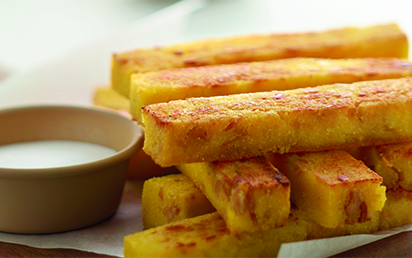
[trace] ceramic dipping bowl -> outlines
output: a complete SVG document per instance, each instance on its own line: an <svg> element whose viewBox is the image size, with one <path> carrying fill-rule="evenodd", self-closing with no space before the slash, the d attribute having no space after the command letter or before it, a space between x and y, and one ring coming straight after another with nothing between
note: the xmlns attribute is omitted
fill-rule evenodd
<svg viewBox="0 0 412 258"><path fill-rule="evenodd" d="M0 146L7 144L22 142L48 140L65 140L86 142L105 146L115 150L114 154L101 159L81 164L41 168L13 168L0 166L0 231L13 233L34 234L54 233L78 229L95 224L109 217L115 213L120 203L125 183L129 158L141 148L143 143L143 133L140 127L127 118L112 112L103 110L83 107L65 106L32 106L0 110Z"/></svg>

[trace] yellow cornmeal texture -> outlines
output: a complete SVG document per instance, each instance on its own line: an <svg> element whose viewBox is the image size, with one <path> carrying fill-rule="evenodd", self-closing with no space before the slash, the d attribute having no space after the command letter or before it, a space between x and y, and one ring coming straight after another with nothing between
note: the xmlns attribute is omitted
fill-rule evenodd
<svg viewBox="0 0 412 258"><path fill-rule="evenodd" d="M306 218L308 223L307 232L307 240L326 238L349 235L362 234L368 234L377 232L379 230L380 216L380 212L375 212L370 220L360 223L349 224L345 224L335 228L325 227L311 219L309 217L305 212L299 211L302 213L299 218Z"/></svg>
<svg viewBox="0 0 412 258"><path fill-rule="evenodd" d="M383 177L383 184L387 186L387 188L395 190L397 187L401 187L406 190L412 191L412 143L405 143L401 144L384 145L375 147L370 147L360 148L359 158L368 166L374 170L375 172Z"/></svg>
<svg viewBox="0 0 412 258"><path fill-rule="evenodd" d="M132 74L130 95L131 107L131 114L141 124L141 108L145 105L192 97L203 97L275 90L283 90L315 86L336 83L349 83L359 81L385 79L398 78L412 75L412 62L395 59L325 59L303 58L291 58L271 61L200 67L165 70L154 72Z"/></svg>
<svg viewBox="0 0 412 258"><path fill-rule="evenodd" d="M144 151L150 155L156 163L162 166L168 166L186 163L234 160L262 155L271 152L306 152L351 147L380 145L412 140L412 78L359 82L351 84L336 84L284 91L276 91L204 98L193 98L149 105L143 108L145 131Z"/></svg>
<svg viewBox="0 0 412 258"><path fill-rule="evenodd" d="M294 217L284 226L280 228L258 231L252 233L246 232L236 235L230 233L224 221L218 213L212 213L155 228L154 228L125 237L124 248L124 253L125 257L239 257L276 256L280 247L281 243L306 240L306 235L307 221L297 219Z"/></svg>
<svg viewBox="0 0 412 258"><path fill-rule="evenodd" d="M184 164L177 166L179 170L187 176L206 196L226 222L228 228L232 233L237 234L246 231L250 232L282 226L286 223L290 210L290 191L289 180L274 167L269 161L261 157L235 161L223 162L199 163Z"/></svg>
<svg viewBox="0 0 412 258"><path fill-rule="evenodd" d="M146 228L151 228L188 218L190 218L213 212L215 209L203 194L185 175L179 174L170 175L146 180L143 187L142 200L142 212L143 226Z"/></svg>
<svg viewBox="0 0 412 258"><path fill-rule="evenodd" d="M346 224L340 227L332 228L324 227L317 223L307 218L308 224L307 239L315 239L346 235L373 233L379 230L386 230L390 228L407 224L412 222L412 193L401 188L396 189L398 190L386 192L386 202L381 212L375 212L373 215L371 220L362 223ZM301 214L299 218L304 218Z"/></svg>
<svg viewBox="0 0 412 258"><path fill-rule="evenodd" d="M357 160L345 151L333 150L334 151L300 154L289 154L279 155L274 162L275 166L288 177L292 185L291 200L296 204L298 208L307 213L309 217L320 224L325 227L333 228L347 224L353 224L357 222L364 222L371 219L375 211L380 211L383 207L386 199L385 192L386 188L381 186L382 178L363 164L362 162Z"/></svg>
<svg viewBox="0 0 412 258"><path fill-rule="evenodd" d="M287 223L284 227L250 233L246 232L236 235L231 234L225 225L224 221L217 212L208 214L136 233L125 237L124 246L124 257L259 257L276 257L282 243L294 242L306 240L340 236L351 234L367 234L392 227L412 223L412 194L399 188L396 192L388 192L386 202L382 212L376 212L371 220L362 223L348 224L335 228L326 228L312 220L303 212L298 209L292 209Z"/></svg>
<svg viewBox="0 0 412 258"><path fill-rule="evenodd" d="M279 34L251 35L217 39L208 39L196 42L187 43L164 47L158 47L150 49L139 49L129 52L114 54L112 60L112 71L111 82L114 89L126 97L129 97L130 77L132 73L140 73L175 68L192 67L243 62L263 61L296 57L348 58L383 57L408 58L408 44L406 36L395 24L384 25L361 28L346 28L314 33Z"/></svg>
<svg viewBox="0 0 412 258"><path fill-rule="evenodd" d="M381 213L380 220L380 224L379 228L382 230L385 230L391 227L401 226L402 225L407 224L412 222L412 192L406 191L401 188L397 188L397 190L389 190L387 193L387 200L384 208Z"/></svg>
<svg viewBox="0 0 412 258"><path fill-rule="evenodd" d="M101 106L109 108L116 110L121 110L125 111L130 112L130 103L129 99L121 95L110 87L99 87L94 90L93 95L93 104L99 106Z"/></svg>
<svg viewBox="0 0 412 258"><path fill-rule="evenodd" d="M125 257L175 257L179 256L194 257L219 256L223 257L236 256L250 257L259 256L276 256L282 243L292 242L353 234L367 234L412 222L412 193L399 188L395 191L388 191L385 205L382 212L375 212L371 220L362 223L348 224L335 228L326 228L312 220L303 212L298 209L292 209L288 221L284 227L250 233L246 232L235 236L227 228L223 220L217 212L166 225L141 232L125 237L124 252ZM189 179L185 178L188 184L193 184Z"/></svg>

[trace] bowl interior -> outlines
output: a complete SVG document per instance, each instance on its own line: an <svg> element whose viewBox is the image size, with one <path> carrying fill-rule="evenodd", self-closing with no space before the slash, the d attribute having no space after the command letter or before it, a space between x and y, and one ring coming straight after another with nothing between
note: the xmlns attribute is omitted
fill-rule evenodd
<svg viewBox="0 0 412 258"><path fill-rule="evenodd" d="M79 107L61 106L39 106L35 107L27 107L4 110L0 111L0 145L20 142L44 140L67 140L87 142L105 146L114 149L117 153L115 159L127 159L137 151L142 146L142 132L138 126L133 123L127 118L111 112L95 109ZM0 170L8 170L0 166Z"/></svg>
<svg viewBox="0 0 412 258"><path fill-rule="evenodd" d="M88 142L105 146L113 149L118 152L106 158L86 163L69 166L45 168L10 168L0 167L0 231L7 232L29 234L38 234L59 232L81 228L95 224L113 215L119 206L125 182L129 158L141 148L143 141L143 132L138 126L127 118L108 111L80 107L58 106L37 106L0 110L0 145L19 142L43 140L68 140Z"/></svg>

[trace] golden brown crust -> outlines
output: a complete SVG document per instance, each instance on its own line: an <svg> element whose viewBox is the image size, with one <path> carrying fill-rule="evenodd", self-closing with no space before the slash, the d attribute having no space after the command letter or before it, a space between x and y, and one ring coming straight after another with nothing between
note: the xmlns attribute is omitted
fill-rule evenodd
<svg viewBox="0 0 412 258"><path fill-rule="evenodd" d="M269 161L262 157L227 162L223 161L185 164L178 165L179 170L187 176L207 197L226 222L227 226L232 233L237 234L246 231L251 232L283 226L286 222L290 211L290 191L289 180L274 167Z"/></svg>
<svg viewBox="0 0 412 258"><path fill-rule="evenodd" d="M408 84L412 82L410 78L400 80L391 80L368 82L364 82L353 84L354 86L342 84L335 84L331 86L316 87L289 91L274 91L265 93L243 94L210 98L191 98L187 100L156 104L143 107L144 113L149 114L156 119L159 124L164 125L177 121L182 122L193 122L202 119L217 119L231 117L240 117L258 112L270 113L275 112L324 112L338 108L353 107L377 103L404 101L412 98L411 86ZM398 84L403 82L408 83L405 87ZM235 125L233 123L226 128L229 130Z"/></svg>
<svg viewBox="0 0 412 258"><path fill-rule="evenodd" d="M382 37L392 39L407 40L406 35L394 24L387 24L378 26L363 28L347 28L318 32L295 33L281 34L251 35L228 38L216 39L209 39L201 41L176 45L165 47L158 47L151 49L142 49L124 53L116 54L113 56L116 61L122 65L139 65L135 72L142 72L183 67L191 67L242 62L247 62L296 57L316 57L347 58L353 47L347 43L358 44L362 41L372 41L382 39ZM394 55L382 55L379 57L399 57L404 58L408 56L395 54L397 50L392 50ZM375 56L371 50L371 53L351 53L354 55L358 54L361 57L370 57Z"/></svg>
<svg viewBox="0 0 412 258"><path fill-rule="evenodd" d="M297 166L302 170L312 173L323 182L330 186L341 185L346 185L369 181L379 181L374 183L380 184L382 181L382 177L366 167L364 163L357 160L344 151L338 150L332 150L332 151L309 153L299 153L295 155L291 154L293 158L293 166Z"/></svg>
<svg viewBox="0 0 412 258"><path fill-rule="evenodd" d="M208 214L136 233L125 237L124 246L124 257L235 257L242 256L255 257L264 256L276 257L282 243L295 242L305 240L356 234L368 234L373 233L380 229L386 229L412 222L412 195L408 192L398 189L397 192L387 192L388 199L382 212L375 213L372 220L364 223L346 224L342 227L332 228L325 228L312 220L304 213L298 209L292 209L288 222L284 227L251 233L247 232L237 235L232 235L227 228L223 219L216 213Z"/></svg>
<svg viewBox="0 0 412 258"><path fill-rule="evenodd" d="M405 60L389 58L336 59L293 58L285 59L261 62L241 63L200 67L195 67L175 69L170 69L133 75L132 81L147 87L165 87L182 88L186 89L192 87L223 87L241 81L261 82L276 79L287 78L292 76L296 77L296 73L301 76L306 75L317 76L321 71L323 75L327 74L329 75L364 76L362 79L374 76L378 74L393 74L405 72L409 74L412 70L412 62Z"/></svg>
<svg viewBox="0 0 412 258"><path fill-rule="evenodd" d="M146 137L144 149L159 165L166 166L184 163L220 160L231 160L261 155L268 152L299 152L323 150L354 146L365 146L386 144L412 140L412 78L364 82L349 84L338 84L286 91L277 91L206 98L194 98L166 103L150 105L143 108L144 120L146 128Z"/></svg>
<svg viewBox="0 0 412 258"><path fill-rule="evenodd" d="M412 164L411 160L412 156L412 142L403 143L377 146L361 148L359 150L358 158L360 159L373 169L373 170L384 178L383 184L391 190L395 190L400 187L408 191L412 191Z"/></svg>
<svg viewBox="0 0 412 258"><path fill-rule="evenodd" d="M217 173L222 173L231 180L235 183L241 184L244 183L254 187L264 188L277 187L278 185L282 185L289 186L289 181L286 176L281 173L268 162L265 158L261 157L257 157L250 159L243 159L236 161L218 161L212 162L213 170Z"/></svg>
<svg viewBox="0 0 412 258"><path fill-rule="evenodd" d="M146 229L197 216L215 211L212 205L197 187L183 174L173 174L166 176L154 178L146 180L143 187L142 200L142 215L143 225Z"/></svg>
<svg viewBox="0 0 412 258"><path fill-rule="evenodd" d="M207 65L226 64L244 62L262 61L295 57L353 58L376 57L384 57L407 58L408 52L407 36L394 24L389 24L364 28L346 28L314 33L274 34L241 36L229 38L213 39L165 47L159 47L151 49L141 49L124 53L114 54L112 61L112 86L125 97L129 97L130 74L175 68L205 66Z"/></svg>
<svg viewBox="0 0 412 258"><path fill-rule="evenodd" d="M382 210L386 199L385 192L386 188L381 186L382 178L370 169L362 162L355 159L347 152L340 150L332 150L330 151L309 153L287 154L282 155L276 154L271 154L275 166L288 177L292 184L291 200L303 211L311 218L323 226L332 228L346 224L353 224L357 222L361 223L372 219L374 212Z"/></svg>
<svg viewBox="0 0 412 258"><path fill-rule="evenodd" d="M160 227L147 230L125 237L125 246L124 251L125 257L230 257L251 256L249 257L268 256L275 257L280 247L281 243L285 243L295 241L301 241L306 239L306 230L308 222L304 219L300 220L296 219L290 219L287 226L263 231L251 232L246 232L236 235L232 234L228 229L225 222L217 212L177 222Z"/></svg>
<svg viewBox="0 0 412 258"><path fill-rule="evenodd" d="M412 75L412 62L397 59L381 58L351 59L327 59L305 58L292 58L262 62L242 63L222 65L163 70L155 72L141 73L132 75L132 81L130 97L131 105L131 114L141 124L141 108L146 105L191 97L204 97L276 90L284 90L308 87L334 83L349 83L359 81L398 78Z"/></svg>

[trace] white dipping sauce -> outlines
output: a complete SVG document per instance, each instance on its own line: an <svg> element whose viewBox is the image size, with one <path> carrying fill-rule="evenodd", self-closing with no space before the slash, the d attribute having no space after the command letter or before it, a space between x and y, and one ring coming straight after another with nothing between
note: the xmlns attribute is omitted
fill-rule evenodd
<svg viewBox="0 0 412 258"><path fill-rule="evenodd" d="M34 141L8 144L4 145L0 145L0 167L13 168L43 168L67 166L91 162L107 157L116 153L115 150L107 147L91 143L77 141L59 140L43 140L41 141Z"/></svg>

